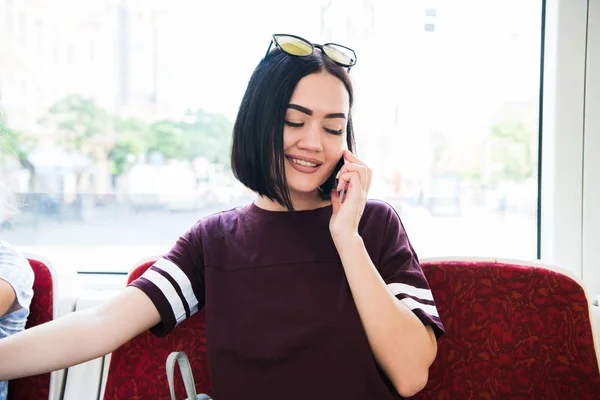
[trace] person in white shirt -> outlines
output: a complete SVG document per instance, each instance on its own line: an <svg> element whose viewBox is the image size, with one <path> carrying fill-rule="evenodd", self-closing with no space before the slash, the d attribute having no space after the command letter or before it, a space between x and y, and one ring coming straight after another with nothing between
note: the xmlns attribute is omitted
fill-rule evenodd
<svg viewBox="0 0 600 400"><path fill-rule="evenodd" d="M34 273L27 259L16 249L8 243L0 239L0 340L6 337L24 330L29 313L29 309L33 294ZM5 400L7 396L8 381L0 381L0 400ZM1 208L8 208L7 199L0 195L0 200Z"/></svg>

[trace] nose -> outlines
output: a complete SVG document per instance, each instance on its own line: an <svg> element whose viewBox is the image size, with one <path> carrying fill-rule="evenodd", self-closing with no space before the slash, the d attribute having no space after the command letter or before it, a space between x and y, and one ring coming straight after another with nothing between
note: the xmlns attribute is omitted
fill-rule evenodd
<svg viewBox="0 0 600 400"><path fill-rule="evenodd" d="M301 139L298 143L298 147L305 150L316 152L322 151L321 134L321 129L318 121L312 121L306 124L306 128L302 135Z"/></svg>

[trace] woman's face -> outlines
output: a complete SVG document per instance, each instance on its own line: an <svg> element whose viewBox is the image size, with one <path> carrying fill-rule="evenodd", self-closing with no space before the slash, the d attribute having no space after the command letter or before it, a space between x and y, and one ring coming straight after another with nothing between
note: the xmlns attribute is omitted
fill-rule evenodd
<svg viewBox="0 0 600 400"><path fill-rule="evenodd" d="M305 196L309 194L316 194L319 186L326 181L331 174L342 155L347 143L347 134L346 130L349 111L349 94L342 81L326 72L322 72L309 75L301 79L294 90L287 109L284 128L284 143L285 171L289 191L291 196Z"/></svg>

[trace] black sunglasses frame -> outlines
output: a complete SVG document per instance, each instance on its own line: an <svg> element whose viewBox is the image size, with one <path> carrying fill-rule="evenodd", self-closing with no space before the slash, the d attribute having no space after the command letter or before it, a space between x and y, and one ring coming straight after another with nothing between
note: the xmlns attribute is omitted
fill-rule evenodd
<svg viewBox="0 0 600 400"><path fill-rule="evenodd" d="M276 37L279 36L285 36L294 38L299 40L311 46L312 51L309 55L313 53L315 48L319 49L325 55L326 55L331 59L337 64L348 69L348 73L352 67L356 65L357 59L356 53L351 48L335 43L326 43L322 45L309 42L309 41L301 37L295 35L289 34L273 34L272 38L264 58L263 57L263 61L267 57L270 51L273 44L277 47L282 51L289 55L297 57L305 57L302 55L298 55L290 53L284 50L279 44ZM340 47L349 50L354 56L354 62L350 64L341 63L330 57L327 54L324 49L324 46L332 45Z"/></svg>

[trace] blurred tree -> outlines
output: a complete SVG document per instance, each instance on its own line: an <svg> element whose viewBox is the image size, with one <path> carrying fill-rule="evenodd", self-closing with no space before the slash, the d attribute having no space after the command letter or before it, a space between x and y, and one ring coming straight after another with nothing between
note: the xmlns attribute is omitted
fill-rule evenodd
<svg viewBox="0 0 600 400"><path fill-rule="evenodd" d="M223 115L205 112L202 108L195 110L187 110L184 121L181 125L185 144L186 158L192 159L198 156L204 157L214 163L230 167L230 153L233 125L234 124Z"/></svg>
<svg viewBox="0 0 600 400"><path fill-rule="evenodd" d="M83 97L77 94L71 94L51 106L47 115L39 122L44 123L50 123L66 135L66 145L77 150L82 150L82 148L89 139L106 132L110 127L110 119L107 111L97 105L94 99Z"/></svg>
<svg viewBox="0 0 600 400"><path fill-rule="evenodd" d="M144 123L134 118L120 118L118 117L113 120L113 126L116 136L116 142L114 147L108 152L108 157L113 163L113 168L112 175L117 176L121 175L124 171L127 160L130 154L136 155L147 152L148 146L148 135L149 127Z"/></svg>
<svg viewBox="0 0 600 400"><path fill-rule="evenodd" d="M166 159L186 159L186 144L183 135L180 122L169 120L161 120L150 125L147 138L147 152L159 152L163 154Z"/></svg>
<svg viewBox="0 0 600 400"><path fill-rule="evenodd" d="M166 119L155 122L149 125L132 117L117 117L112 120L112 126L116 135L115 145L109 150L109 159L113 161L113 176L122 175L129 155L147 154L154 152L160 153L167 159L191 160L199 156L203 157L214 163L229 167L231 137L233 123L221 114L209 113L201 109L186 111L184 119L179 121ZM92 117L89 121L96 121ZM68 123L73 124L73 119Z"/></svg>
<svg viewBox="0 0 600 400"><path fill-rule="evenodd" d="M12 156L16 156L20 158L21 154L19 153L21 152L19 144L19 135L13 130L9 129L3 117L0 114L0 154L5 155Z"/></svg>
<svg viewBox="0 0 600 400"><path fill-rule="evenodd" d="M27 153L35 143L32 137L29 137L9 127L3 114L0 112L0 158L6 156L13 157L22 161L26 158Z"/></svg>
<svg viewBox="0 0 600 400"><path fill-rule="evenodd" d="M214 163L229 167L231 136L233 125L226 117L220 114L209 113L198 109L193 111L188 110L183 120L179 121L165 119L148 125L134 118L114 118L113 125L116 135L116 143L109 153L109 157L114 163L113 176L122 174L128 155L144 153L159 152L167 159L191 160L199 156L204 157Z"/></svg>
<svg viewBox="0 0 600 400"><path fill-rule="evenodd" d="M530 131L520 122L504 121L496 124L492 127L491 134L491 179L496 182L504 180L521 181L531 178L535 167L533 161L533 151L535 144L534 132Z"/></svg>
<svg viewBox="0 0 600 400"><path fill-rule="evenodd" d="M465 157L465 167L463 171L463 178L468 180L477 181L485 184L487 178L485 174L486 168L486 144L487 146L486 138L473 138L472 141L467 149L468 156Z"/></svg>

